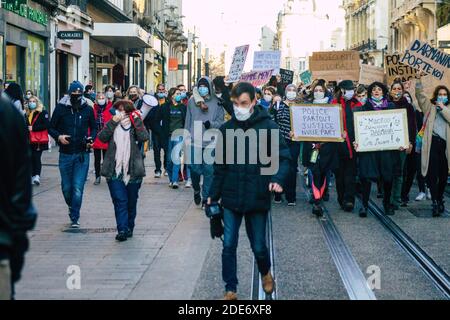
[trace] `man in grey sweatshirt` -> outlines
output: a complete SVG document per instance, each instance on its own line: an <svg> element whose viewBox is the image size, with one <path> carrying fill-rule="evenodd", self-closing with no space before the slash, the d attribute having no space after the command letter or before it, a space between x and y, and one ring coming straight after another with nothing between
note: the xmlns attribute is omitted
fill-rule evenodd
<svg viewBox="0 0 450 320"><path fill-rule="evenodd" d="M189 99L185 124L185 129L189 131L191 137L190 150L190 157L188 160L194 192L194 201L198 206L202 201L202 208L207 200L213 176L213 161L208 161L204 156L213 154L215 146L214 142L215 138L214 134L208 134L204 136L205 130L219 129L224 122L224 110L220 104L220 100L216 97L212 82L207 76L199 79L197 85L194 89L194 96ZM202 190L200 190L200 179L203 174L203 181Z"/></svg>

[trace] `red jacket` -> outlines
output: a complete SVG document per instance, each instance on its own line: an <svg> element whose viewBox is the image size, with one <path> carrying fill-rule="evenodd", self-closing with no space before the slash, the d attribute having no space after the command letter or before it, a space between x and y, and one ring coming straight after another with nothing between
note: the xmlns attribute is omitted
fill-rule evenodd
<svg viewBox="0 0 450 320"><path fill-rule="evenodd" d="M103 126L102 128L98 128L98 134L109 121L112 120L112 114L110 113L110 109L111 109L113 105L111 101L109 101L106 106L102 114L103 114ZM104 143L99 140L98 135L97 136L94 142L93 148L96 149L107 150L108 148L108 143ZM94 106L94 113L95 119L97 122L99 106L96 103Z"/></svg>
<svg viewBox="0 0 450 320"><path fill-rule="evenodd" d="M352 143L355 141L353 114L352 110L357 107L361 107L362 105L356 98L352 98L349 102L350 110L347 109L347 104L344 98L341 97L340 101L333 99L332 104L340 104L342 107L343 122L344 130L347 134L346 140L345 142L347 147L348 155L351 160L354 155L354 151Z"/></svg>

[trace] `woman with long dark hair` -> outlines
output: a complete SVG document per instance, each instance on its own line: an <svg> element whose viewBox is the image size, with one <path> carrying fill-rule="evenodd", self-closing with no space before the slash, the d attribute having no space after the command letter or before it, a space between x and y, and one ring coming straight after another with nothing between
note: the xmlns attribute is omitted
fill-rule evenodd
<svg viewBox="0 0 450 320"><path fill-rule="evenodd" d="M448 154L450 150L450 115L449 100L450 92L448 87L442 85L435 88L432 99L428 99L424 92L421 80L416 80L416 95L420 109L423 111L425 118L425 130L422 143L421 157L422 163L421 169L423 176L427 176L427 183L431 193L433 203L432 206L432 213L433 217L437 217L445 212L445 208L443 196L447 182L449 164L450 158Z"/></svg>
<svg viewBox="0 0 450 320"><path fill-rule="evenodd" d="M358 170L362 188L362 199L363 205L359 213L362 218L367 217L367 214L372 182L382 181L384 192L383 198L384 214L393 216L394 212L391 202L391 194L394 179L401 175L400 158L400 153L406 149L402 148L398 150L388 151L379 151L358 153ZM397 109L396 105L388 100L389 90L385 85L379 82L375 82L368 87L368 99L365 105L355 108L353 112L370 111L381 111ZM356 152L358 152L358 144L353 142Z"/></svg>

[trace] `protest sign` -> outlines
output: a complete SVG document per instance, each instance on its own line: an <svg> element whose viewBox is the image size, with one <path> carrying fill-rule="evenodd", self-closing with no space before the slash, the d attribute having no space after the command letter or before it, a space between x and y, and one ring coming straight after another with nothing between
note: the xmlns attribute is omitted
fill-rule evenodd
<svg viewBox="0 0 450 320"><path fill-rule="evenodd" d="M314 52L310 58L309 65L313 78L318 79L324 79L328 81L335 81L348 80L359 81L360 73L360 61L359 52L355 51L332 51L330 52Z"/></svg>
<svg viewBox="0 0 450 320"><path fill-rule="evenodd" d="M418 71L413 68L404 64L400 63L400 58L401 60L400 54L393 54L391 55L386 55L385 58L386 73L387 79L387 84L390 85L397 79L400 79L401 82L405 82L416 78Z"/></svg>
<svg viewBox="0 0 450 320"><path fill-rule="evenodd" d="M226 80L227 83L239 82L246 60L249 48L249 45L244 45L246 46L241 46L236 48L234 53L230 70L228 77Z"/></svg>
<svg viewBox="0 0 450 320"><path fill-rule="evenodd" d="M400 62L411 67L415 69L431 75L435 78L439 80L443 80L446 73L450 73L450 55L438 49L433 47L427 43L423 42L419 40L415 40L409 47L401 58Z"/></svg>
<svg viewBox="0 0 450 320"><path fill-rule="evenodd" d="M359 84L367 85L367 86L373 83L374 82L379 82L384 83L385 74L384 72L384 68L364 64L361 65L360 73Z"/></svg>
<svg viewBox="0 0 450 320"><path fill-rule="evenodd" d="M341 119L342 119L342 109L340 105L318 104L304 104L290 107L291 117L291 129L294 133L294 137L293 140L298 141L325 142L341 142L345 140L342 137L343 127Z"/></svg>
<svg viewBox="0 0 450 320"><path fill-rule="evenodd" d="M280 71L281 56L281 52L279 51L258 51L254 53L254 58L253 71L261 71L274 69L273 73L274 75L278 75Z"/></svg>
<svg viewBox="0 0 450 320"><path fill-rule="evenodd" d="M357 152L366 152L390 150L398 150L402 147L406 149L409 145L407 113L406 109L399 109L395 110L378 111L362 112L354 112L355 138L358 147Z"/></svg>
<svg viewBox="0 0 450 320"><path fill-rule="evenodd" d="M265 71L254 71L247 73L242 74L239 82L247 82L251 83L254 87L259 87L263 86L268 83L272 75L273 70L267 70Z"/></svg>
<svg viewBox="0 0 450 320"><path fill-rule="evenodd" d="M310 71L306 71L300 74L301 81L302 81L304 85L308 85L312 83L312 75Z"/></svg>
<svg viewBox="0 0 450 320"><path fill-rule="evenodd" d="M281 83L286 86L293 83L294 77L294 73L293 71L284 69L280 69Z"/></svg>

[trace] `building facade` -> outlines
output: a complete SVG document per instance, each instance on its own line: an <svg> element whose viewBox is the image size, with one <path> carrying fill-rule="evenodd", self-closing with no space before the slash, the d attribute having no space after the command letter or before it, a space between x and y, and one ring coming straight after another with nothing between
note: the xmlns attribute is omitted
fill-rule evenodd
<svg viewBox="0 0 450 320"><path fill-rule="evenodd" d="M392 52L402 52L416 39L418 39L429 43L435 47L437 44L437 34L436 13L438 6L438 0L390 0L391 10L390 20L391 28L391 36ZM444 3L449 1L439 1Z"/></svg>
<svg viewBox="0 0 450 320"><path fill-rule="evenodd" d="M263 26L261 29L261 36L260 40L259 47L261 51L270 51L274 50L278 48L278 44L276 42L276 34L271 28L267 26Z"/></svg>
<svg viewBox="0 0 450 320"><path fill-rule="evenodd" d="M389 48L389 41L390 37L389 26L389 11L390 9L389 2L385 0L343 0L343 7L345 11L346 31L346 48L349 50L356 50L360 52L363 63L379 66L384 66L384 56Z"/></svg>

